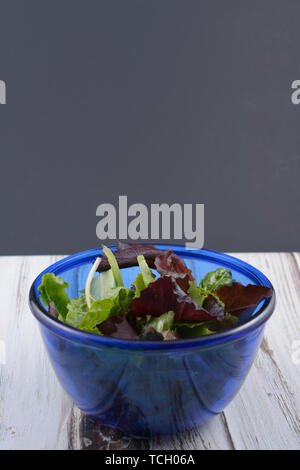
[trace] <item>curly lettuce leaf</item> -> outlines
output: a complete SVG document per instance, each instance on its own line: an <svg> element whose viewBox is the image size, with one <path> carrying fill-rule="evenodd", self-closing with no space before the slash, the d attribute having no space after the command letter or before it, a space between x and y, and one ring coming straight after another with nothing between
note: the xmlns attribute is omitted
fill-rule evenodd
<svg viewBox="0 0 300 470"><path fill-rule="evenodd" d="M89 309L87 304L85 295L84 295L79 298L75 298L70 301L67 307L68 308L68 312L65 319L65 322L71 326L78 328L85 316Z"/></svg>
<svg viewBox="0 0 300 470"><path fill-rule="evenodd" d="M66 291L69 286L67 282L62 279L61 276L55 276L54 273L47 273L43 275L42 282L38 288L42 300L48 308L50 301L53 302L59 315L60 319L65 319L67 315L68 311L67 307L70 300Z"/></svg>
<svg viewBox="0 0 300 470"><path fill-rule="evenodd" d="M86 331L91 333L100 334L99 330L95 326L108 318L113 312L115 306L114 299L110 298L110 299L97 300L95 301L78 326L79 329Z"/></svg>
<svg viewBox="0 0 300 470"><path fill-rule="evenodd" d="M157 270L161 276L171 276L177 283L184 292L188 292L187 291L189 287L189 282L194 280L191 270L184 264L183 260L174 253L169 249L156 257L154 263Z"/></svg>
<svg viewBox="0 0 300 470"><path fill-rule="evenodd" d="M112 296L105 299L97 300L93 303L91 307L87 312L78 326L79 329L89 332L93 333L100 334L99 329L98 331L97 326L110 317L117 315L121 315L128 312L129 306L131 301L134 296L135 292L131 289L119 287L120 288L115 288ZM97 329L98 333L95 333Z"/></svg>

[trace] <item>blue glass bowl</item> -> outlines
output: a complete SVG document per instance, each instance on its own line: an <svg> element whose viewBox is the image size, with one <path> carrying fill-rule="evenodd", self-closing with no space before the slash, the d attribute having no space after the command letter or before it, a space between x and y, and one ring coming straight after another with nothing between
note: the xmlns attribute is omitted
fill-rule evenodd
<svg viewBox="0 0 300 470"><path fill-rule="evenodd" d="M101 254L101 250L95 249L70 256L50 266L37 277L30 290L30 307L39 324L42 336L50 359L60 383L76 405L84 412L97 418L103 424L118 428L128 434L138 437L177 433L199 425L222 411L238 392L250 369L261 341L266 322L274 311L275 292L269 300L263 300L249 318L245 319L233 329L202 337L183 340L160 342L144 342L103 337L83 332L66 325L50 317L43 305L37 289L44 273L51 272L61 275L69 284L69 294L71 298L80 296L90 269L96 257ZM270 281L259 271L245 262L224 254L208 250L187 250L181 246L172 246L173 251L182 257L198 281L208 272L222 266L231 269L234 279L244 284L250 283L272 287ZM138 271L136 267L121 270L125 285L130 286ZM156 245L162 249L168 249L167 245Z"/></svg>

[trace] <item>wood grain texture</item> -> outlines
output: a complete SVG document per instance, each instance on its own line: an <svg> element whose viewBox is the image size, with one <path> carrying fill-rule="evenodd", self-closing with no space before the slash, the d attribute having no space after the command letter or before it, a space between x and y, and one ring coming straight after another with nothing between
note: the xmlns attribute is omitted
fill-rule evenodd
<svg viewBox="0 0 300 470"><path fill-rule="evenodd" d="M83 415L71 402L58 383L43 347L36 322L29 310L27 296L32 281L42 269L60 258L51 256L15 257L0 257L0 290L2 307L0 317L0 340L4 340L6 345L6 364L0 365L0 449L151 449L155 450L186 449L300 449L300 363L292 359L295 344L300 341L300 254L286 253L244 253L235 255L252 264L265 273L273 283L277 294L277 304L275 313L267 326L264 339L254 364L242 389L225 411L202 427L183 434L169 437L159 437L149 440L137 440L100 425L91 418Z"/></svg>

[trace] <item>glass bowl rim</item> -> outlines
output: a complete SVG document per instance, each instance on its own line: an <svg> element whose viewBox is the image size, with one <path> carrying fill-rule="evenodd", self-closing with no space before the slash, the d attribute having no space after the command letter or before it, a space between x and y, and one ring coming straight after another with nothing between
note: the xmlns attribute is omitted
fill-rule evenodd
<svg viewBox="0 0 300 470"><path fill-rule="evenodd" d="M230 255L217 251L206 249L188 249L181 245L169 244L152 244L161 249L171 249L180 256L202 259L218 263L222 266L226 266L247 275L254 280L258 281L258 285L266 285L272 288L272 295L269 299L265 299L264 303L251 319L239 326L210 335L200 336L200 337L170 341L141 341L108 337L85 332L64 323L50 316L46 309L39 302L36 291L36 285L45 273L53 272L59 274L71 267L91 262L102 253L102 248L91 249L76 253L66 257L50 265L39 274L32 283L29 294L29 304L31 311L38 321L49 329L54 330L55 334L77 342L90 343L96 346L106 346L132 350L136 349L141 350L168 350L204 347L235 341L241 337L247 335L252 331L267 321L274 311L276 298L275 291L271 282L263 273L253 266L248 263ZM117 246L109 246L114 250Z"/></svg>

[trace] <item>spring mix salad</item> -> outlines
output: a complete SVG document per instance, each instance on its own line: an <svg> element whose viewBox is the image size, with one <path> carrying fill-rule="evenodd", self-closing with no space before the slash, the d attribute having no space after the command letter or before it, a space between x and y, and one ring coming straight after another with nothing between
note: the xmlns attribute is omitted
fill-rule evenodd
<svg viewBox="0 0 300 470"><path fill-rule="evenodd" d="M245 286L233 280L231 271L225 268L220 268L206 274L198 284L191 271L177 255L170 250L161 250L149 245L119 242L115 252L103 245L103 256L96 259L89 273L84 290L79 298L69 299L67 292L68 284L61 276L50 273L45 273L39 287L40 297L47 307L51 316L73 327L89 333L123 339L147 341L167 341L213 334L221 330L231 328L237 325L241 314L252 311L262 299L272 297L272 288L249 284ZM140 271L130 288L124 286L121 269L139 265ZM156 270L159 276L155 276L152 269ZM96 271L101 274L95 277Z"/></svg>

